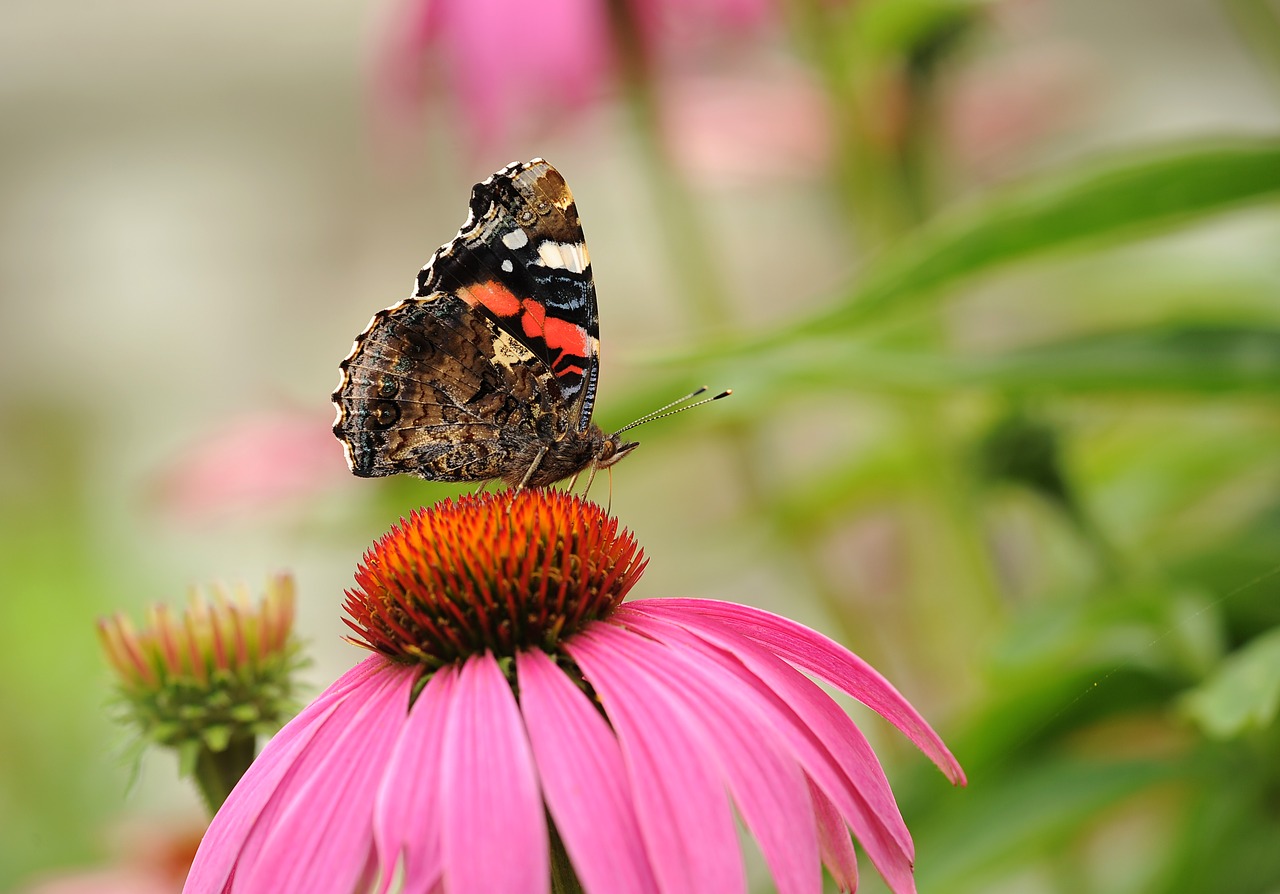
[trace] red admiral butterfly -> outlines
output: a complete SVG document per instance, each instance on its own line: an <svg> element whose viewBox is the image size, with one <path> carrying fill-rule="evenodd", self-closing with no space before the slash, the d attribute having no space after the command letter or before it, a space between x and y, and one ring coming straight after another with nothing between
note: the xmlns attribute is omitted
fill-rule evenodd
<svg viewBox="0 0 1280 894"><path fill-rule="evenodd" d="M342 441L349 467L358 476L375 477L408 472L429 480L453 482L501 479L514 487L548 485L584 471L612 466L639 445L616 434L607 435L591 420L599 371L597 302L587 249L572 195L561 174L543 159L509 165L473 187L468 218L455 238L437 250L418 275L414 296L376 313L341 365L341 379L332 397L337 411L333 432Z"/></svg>

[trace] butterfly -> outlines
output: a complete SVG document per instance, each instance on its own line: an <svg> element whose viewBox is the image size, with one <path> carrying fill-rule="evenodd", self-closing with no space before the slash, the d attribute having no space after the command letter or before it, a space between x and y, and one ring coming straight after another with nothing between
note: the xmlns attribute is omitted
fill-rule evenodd
<svg viewBox="0 0 1280 894"><path fill-rule="evenodd" d="M340 367L340 381L332 397L337 412L333 431L342 443L350 471L364 478L410 473L432 481L457 482L499 479L514 487L537 487L614 465L639 445L616 433L606 435L592 420L599 372L599 334L597 302L588 252L573 197L562 175L541 158L506 166L472 188L469 215L456 237L438 249L418 275L413 296L376 313Z"/></svg>

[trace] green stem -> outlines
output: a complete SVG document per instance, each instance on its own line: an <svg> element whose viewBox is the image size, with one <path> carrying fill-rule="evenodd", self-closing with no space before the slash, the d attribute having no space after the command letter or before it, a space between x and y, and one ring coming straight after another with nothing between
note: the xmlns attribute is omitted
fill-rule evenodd
<svg viewBox="0 0 1280 894"><path fill-rule="evenodd" d="M640 42L638 29L626 0L609 0L608 6L622 73L622 82L641 142L642 158L659 214L659 228L686 304L693 312L696 323L701 331L726 330L733 318L727 289L712 260L714 254L698 201L685 179L672 161L665 139L659 99L645 49Z"/></svg>
<svg viewBox="0 0 1280 894"><path fill-rule="evenodd" d="M253 761L256 753L256 740L252 737L232 740L225 749L216 752L203 747L197 756L194 774L196 783L211 814L216 813L234 787Z"/></svg>

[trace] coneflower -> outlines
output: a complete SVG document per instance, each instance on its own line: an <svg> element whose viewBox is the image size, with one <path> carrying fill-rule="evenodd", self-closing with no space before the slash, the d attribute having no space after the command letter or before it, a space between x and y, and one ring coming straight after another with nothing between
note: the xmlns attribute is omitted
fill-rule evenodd
<svg viewBox="0 0 1280 894"><path fill-rule="evenodd" d="M399 891L412 892L741 892L747 888L734 811L757 842L780 892L819 894L824 864L843 891L856 887L855 837L895 893L913 891L913 844L884 774L864 735L806 672L860 700L894 724L959 785L964 771L913 707L870 666L821 634L765 611L713 600L668 599L622 602L645 566L633 537L598 506L556 490L468 496L416 513L382 538L366 555L345 602L354 641L375 653L335 682L271 741L214 818L186 882L188 894Z"/></svg>

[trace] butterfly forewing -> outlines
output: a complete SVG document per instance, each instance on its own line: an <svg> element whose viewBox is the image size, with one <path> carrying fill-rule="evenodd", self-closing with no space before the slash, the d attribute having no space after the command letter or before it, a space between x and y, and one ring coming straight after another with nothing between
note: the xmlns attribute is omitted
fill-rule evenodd
<svg viewBox="0 0 1280 894"><path fill-rule="evenodd" d="M487 315L544 363L559 385L564 403L578 429L584 431L590 420L597 377L599 339L597 302L587 248L573 197L561 174L544 161L539 160L507 168L474 187L468 220L455 240L440 249L419 275L417 294L450 291Z"/></svg>

